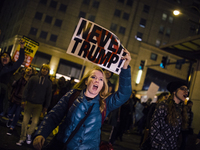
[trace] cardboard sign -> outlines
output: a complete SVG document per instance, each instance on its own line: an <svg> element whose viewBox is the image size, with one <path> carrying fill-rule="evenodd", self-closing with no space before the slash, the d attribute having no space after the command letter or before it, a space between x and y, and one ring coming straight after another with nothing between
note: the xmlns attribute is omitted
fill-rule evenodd
<svg viewBox="0 0 200 150"><path fill-rule="evenodd" d="M73 55L80 58L91 62L96 64L101 67L106 69L114 73L119 74L124 63L125 62L121 60L121 57L125 56L126 54L123 50L125 49L124 48L115 34L114 34L108 30L90 21L83 18L80 18L79 22L74 33L66 53Z"/></svg>
<svg viewBox="0 0 200 150"><path fill-rule="evenodd" d="M39 43L25 36L23 36L21 40L25 41L24 47L25 51L25 61L24 59L23 65L26 65L24 66L29 67L32 61L34 56L35 56L35 54L39 47ZM18 45L13 57L14 61L17 61L18 60L19 56L20 45L18 43Z"/></svg>
<svg viewBox="0 0 200 150"><path fill-rule="evenodd" d="M153 100L155 95L156 95L157 92L159 88L160 87L153 82L152 81L147 92L147 99L150 98Z"/></svg>

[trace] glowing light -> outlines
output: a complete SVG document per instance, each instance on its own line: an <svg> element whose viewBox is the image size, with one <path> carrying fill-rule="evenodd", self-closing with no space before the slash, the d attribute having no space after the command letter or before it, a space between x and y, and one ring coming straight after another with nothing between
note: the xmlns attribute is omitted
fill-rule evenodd
<svg viewBox="0 0 200 150"><path fill-rule="evenodd" d="M57 73L56 74L56 79L60 79L58 78L63 77L67 80L70 80L72 78L68 76L67 76ZM80 81L77 79L73 80L77 83Z"/></svg>
<svg viewBox="0 0 200 150"><path fill-rule="evenodd" d="M139 84L141 79L142 74L142 70L139 70L138 73L136 81L136 84Z"/></svg>
<svg viewBox="0 0 200 150"><path fill-rule="evenodd" d="M50 71L50 75L53 75L54 72L52 68Z"/></svg>
<svg viewBox="0 0 200 150"><path fill-rule="evenodd" d="M180 12L179 10L175 10L174 9L173 14L177 16L178 14L179 16Z"/></svg>

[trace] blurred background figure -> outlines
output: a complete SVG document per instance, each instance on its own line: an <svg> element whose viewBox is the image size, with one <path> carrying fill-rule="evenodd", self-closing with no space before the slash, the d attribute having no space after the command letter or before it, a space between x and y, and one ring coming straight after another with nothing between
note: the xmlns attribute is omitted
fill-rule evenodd
<svg viewBox="0 0 200 150"><path fill-rule="evenodd" d="M106 78L107 83L108 85L108 89L109 93L114 93L115 89L115 85L112 83L111 83L110 79L112 78L113 74L114 73L110 71L105 69L104 71Z"/></svg>
<svg viewBox="0 0 200 150"><path fill-rule="evenodd" d="M49 108L50 111L57 103L61 98L61 97L65 95L69 89L69 87L67 87L66 81L64 77L63 76L59 78L56 85L57 85L55 90L53 90L51 102Z"/></svg>
<svg viewBox="0 0 200 150"><path fill-rule="evenodd" d="M145 142L149 135L150 126L150 122L151 120L156 107L156 105L162 101L167 100L169 96L169 93L168 92L164 92L160 94L157 98L157 99L156 103L151 103L149 108L149 112L148 110L147 115L145 123L145 128L142 134L140 142L140 147L142 147L142 144Z"/></svg>
<svg viewBox="0 0 200 150"><path fill-rule="evenodd" d="M75 84L76 84L75 79L74 77L71 77L71 79L67 81L66 86L66 92L64 92L64 94L72 89ZM62 92L62 94L63 94L63 93Z"/></svg>
<svg viewBox="0 0 200 150"><path fill-rule="evenodd" d="M0 56L0 117L4 116L7 110L8 100L8 84L11 77L16 70L20 67L23 62L25 57L24 50L24 46L25 42L21 40L19 41L20 47L19 57L18 60L15 62L14 63L11 59L10 53L6 52L3 52Z"/></svg>
<svg viewBox="0 0 200 150"><path fill-rule="evenodd" d="M7 123L7 127L9 127L9 132L8 130L7 135L12 135L14 129L16 125L18 120L19 120L21 112L23 108L21 105L22 100L22 96L24 89L24 88L31 76L33 72L33 68L31 67L29 67L25 69L24 75L15 82L14 81L13 88L11 94L10 102L10 106L8 110L8 119L9 119Z"/></svg>
<svg viewBox="0 0 200 150"><path fill-rule="evenodd" d="M180 150L185 150L189 136L190 135L194 134L193 133L192 125L193 119L193 114L192 110L193 102L190 100L188 100L186 106L188 118L188 128L184 129L183 128L181 132L182 136L182 140L180 148Z"/></svg>

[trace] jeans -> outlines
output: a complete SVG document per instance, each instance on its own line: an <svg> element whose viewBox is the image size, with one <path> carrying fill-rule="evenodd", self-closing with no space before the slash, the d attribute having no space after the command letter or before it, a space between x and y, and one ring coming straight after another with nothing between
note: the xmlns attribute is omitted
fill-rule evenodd
<svg viewBox="0 0 200 150"><path fill-rule="evenodd" d="M10 128L14 129L20 117L21 112L23 109L20 104L18 104L12 103L10 109L9 107L8 116L9 120L12 120L13 118L12 124L11 122ZM13 117L14 114L14 119Z"/></svg>
<svg viewBox="0 0 200 150"><path fill-rule="evenodd" d="M36 128L39 121L39 118L42 111L43 106L41 105L43 104L34 104L30 102L26 102L28 103L26 104L24 110L24 114L21 130L20 140L26 141L24 140L26 140L26 136L27 134L31 135L35 130L35 128ZM32 114L32 121L30 126L29 129L27 129L29 121L31 117Z"/></svg>

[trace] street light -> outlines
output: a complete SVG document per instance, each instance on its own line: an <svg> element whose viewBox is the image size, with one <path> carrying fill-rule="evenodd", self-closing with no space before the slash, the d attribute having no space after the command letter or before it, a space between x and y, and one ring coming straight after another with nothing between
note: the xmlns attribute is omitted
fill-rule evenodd
<svg viewBox="0 0 200 150"><path fill-rule="evenodd" d="M175 16L179 15L180 13L180 11L178 10L174 10L173 13Z"/></svg>
<svg viewBox="0 0 200 150"><path fill-rule="evenodd" d="M196 31L197 36L200 32L200 18L198 22L194 21L190 19L189 20L189 21L198 25L197 29L196 30ZM180 12L182 11L176 10L174 10L173 13L176 17L177 16L183 13ZM189 6L190 8L194 8L197 12L198 11L199 14L200 12L200 11L197 7L193 6Z"/></svg>

